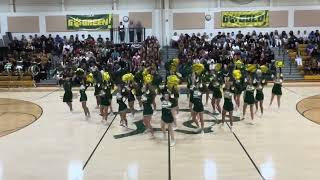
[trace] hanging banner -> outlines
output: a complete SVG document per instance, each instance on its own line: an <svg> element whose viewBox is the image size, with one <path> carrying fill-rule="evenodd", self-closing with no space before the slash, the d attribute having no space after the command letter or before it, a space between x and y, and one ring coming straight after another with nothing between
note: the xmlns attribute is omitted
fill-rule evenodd
<svg viewBox="0 0 320 180"><path fill-rule="evenodd" d="M113 25L113 18L112 14L100 14L98 15L67 15L67 29L70 30L104 30L111 29Z"/></svg>
<svg viewBox="0 0 320 180"><path fill-rule="evenodd" d="M256 11L225 11L221 12L221 27L226 28L233 28L252 27L268 27L269 25L269 11L267 10L258 10Z"/></svg>

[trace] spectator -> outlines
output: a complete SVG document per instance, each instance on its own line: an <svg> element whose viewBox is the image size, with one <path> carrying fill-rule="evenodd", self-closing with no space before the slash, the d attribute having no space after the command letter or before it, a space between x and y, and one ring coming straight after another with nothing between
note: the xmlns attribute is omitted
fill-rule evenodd
<svg viewBox="0 0 320 180"><path fill-rule="evenodd" d="M122 43L125 41L125 27L121 21L120 24L118 27L119 35L121 44Z"/></svg>

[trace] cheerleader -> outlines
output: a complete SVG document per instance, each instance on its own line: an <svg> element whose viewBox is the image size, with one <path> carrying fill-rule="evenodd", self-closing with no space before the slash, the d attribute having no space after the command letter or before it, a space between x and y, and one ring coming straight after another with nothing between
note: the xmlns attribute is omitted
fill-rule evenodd
<svg viewBox="0 0 320 180"><path fill-rule="evenodd" d="M118 105L119 105L118 110L118 111L120 115L121 120L120 121L120 125L126 127L128 127L128 124L127 117L126 117L128 109L126 104L125 103L125 98L123 92L122 94L122 89L123 89L121 85L118 86L119 91L116 96Z"/></svg>
<svg viewBox="0 0 320 180"><path fill-rule="evenodd" d="M197 127L198 127L197 132L201 132L202 135L204 135L204 123L203 114L204 108L202 100L202 92L200 90L200 84L197 84L193 91L193 107L192 120L196 123ZM199 126L197 118L199 117L200 123L201 125L201 129Z"/></svg>
<svg viewBox="0 0 320 180"><path fill-rule="evenodd" d="M233 87L234 99L236 106L236 110L240 108L240 99L243 89L243 80L235 80L234 83Z"/></svg>
<svg viewBox="0 0 320 180"><path fill-rule="evenodd" d="M96 105L97 103L96 109L99 109L100 105L100 95L99 95L101 91L101 87L99 83L96 83L94 86L94 95L96 98Z"/></svg>
<svg viewBox="0 0 320 180"><path fill-rule="evenodd" d="M221 126L223 126L225 121L226 114L228 111L229 115L231 132L233 132L233 104L232 99L231 86L231 82L227 79L224 90L224 101L222 113L222 122Z"/></svg>
<svg viewBox="0 0 320 180"><path fill-rule="evenodd" d="M174 117L172 113L172 109L173 105L170 101L170 97L168 93L169 92L165 92L162 98L161 99L162 104L161 105L162 112L161 121L162 119L161 126L161 131L162 129L164 139L166 139L167 135L166 134L166 125L168 125L168 129L170 134L171 141L170 146L174 146L175 144L174 131L173 129Z"/></svg>
<svg viewBox="0 0 320 180"><path fill-rule="evenodd" d="M68 77L66 77L64 81L63 86L65 92L63 98L63 102L65 102L68 106L71 112L73 111L72 104L72 100L73 96L72 91L72 82L70 78Z"/></svg>
<svg viewBox="0 0 320 180"><path fill-rule="evenodd" d="M264 99L264 95L263 91L265 83L265 80L264 79L262 80L257 81L257 83L255 83L256 94L255 98L256 114L258 111L260 106L261 117L263 115L264 111L263 103Z"/></svg>
<svg viewBox="0 0 320 180"><path fill-rule="evenodd" d="M221 114L221 109L220 102L222 97L221 86L221 85L218 78L215 76L214 75L212 86L212 100L211 102L212 106L214 115L216 112L216 107L217 109L219 114Z"/></svg>
<svg viewBox="0 0 320 180"><path fill-rule="evenodd" d="M254 114L253 110L255 102L254 93L255 89L252 83L251 78L248 78L248 86L247 84L244 96L243 115L242 120L243 118L244 120L247 108L248 104L250 108L250 110L251 120L253 120L249 123L252 125L254 125L254 121L253 123L254 118Z"/></svg>
<svg viewBox="0 0 320 180"><path fill-rule="evenodd" d="M152 94L151 93L149 85L147 85L143 87L143 93L142 97L143 107L143 118L144 124L151 134L152 139L154 136L154 132L151 123L153 112L152 106L153 98Z"/></svg>
<svg viewBox="0 0 320 180"><path fill-rule="evenodd" d="M128 102L129 108L132 116L133 118L135 113L134 104L135 98L133 92L132 93L133 87L132 83L130 83L125 86L126 95Z"/></svg>
<svg viewBox="0 0 320 180"><path fill-rule="evenodd" d="M271 106L273 102L275 96L277 96L278 109L279 107L280 109L280 102L282 94L282 88L283 78L281 74L279 73L278 72L274 80L274 85L273 85L271 98L269 106ZM274 77L273 74L272 77Z"/></svg>
<svg viewBox="0 0 320 180"><path fill-rule="evenodd" d="M101 91L100 96L100 112L102 116L102 122L107 122L108 112L109 108L111 104L110 98L110 94L108 94L108 87L104 86Z"/></svg>
<svg viewBox="0 0 320 180"><path fill-rule="evenodd" d="M79 89L80 95L80 101L82 105L83 110L84 110L85 115L88 119L90 117L90 113L89 108L88 109L86 102L87 104L87 96L86 91L89 86L85 86L83 83L80 87L80 91Z"/></svg>
<svg viewBox="0 0 320 180"><path fill-rule="evenodd" d="M174 127L173 127L175 131L177 128L177 119L176 117L179 111L179 107L178 103L179 99L179 90L176 88L172 88L169 100L170 100L172 107L171 106L171 111L174 121Z"/></svg>

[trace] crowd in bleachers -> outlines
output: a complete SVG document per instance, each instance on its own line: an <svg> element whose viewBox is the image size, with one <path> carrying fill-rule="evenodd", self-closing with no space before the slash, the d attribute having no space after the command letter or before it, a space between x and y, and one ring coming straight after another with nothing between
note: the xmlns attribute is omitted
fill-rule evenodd
<svg viewBox="0 0 320 180"><path fill-rule="evenodd" d="M319 74L320 66L320 52L318 48L320 41L320 35L319 31L311 31L308 35L307 31L296 31L298 33L282 31L280 34L276 29L274 32L258 33L255 31L244 34L239 30L237 34L233 32L229 33L219 32L214 36L212 33L208 34L193 33L192 35L186 34L180 34L174 33L174 34L171 40L172 46L178 49L180 62L183 64L190 63L197 61L205 62L208 64L220 63L224 65L233 65L235 61L239 59L243 60L245 64L271 65L275 59L273 48L277 47L288 50L289 55L293 62L297 64L299 68L303 68L305 74Z"/></svg>
<svg viewBox="0 0 320 180"><path fill-rule="evenodd" d="M49 76L50 70L54 70L54 74L58 71L67 76L71 76L77 68L81 68L89 72L91 67L95 66L100 70L106 70L110 72L120 71L118 69L126 69L126 71L132 71L136 70L141 66L157 69L160 64L160 46L156 36L148 37L141 43L138 42L129 44L115 44L108 38L104 38L100 35L96 39L90 35L86 36L77 34L69 37L56 35L56 37L48 36L43 35L39 37L38 35L30 36L28 38L24 36L20 39L14 38L12 42L9 45L9 53L8 58L3 60L0 66L0 72L12 72L17 71L25 72L29 71L31 66L35 65L38 67L39 71L38 79L45 79ZM6 66L8 63L13 65L9 66ZM4 67L12 67L10 69Z"/></svg>

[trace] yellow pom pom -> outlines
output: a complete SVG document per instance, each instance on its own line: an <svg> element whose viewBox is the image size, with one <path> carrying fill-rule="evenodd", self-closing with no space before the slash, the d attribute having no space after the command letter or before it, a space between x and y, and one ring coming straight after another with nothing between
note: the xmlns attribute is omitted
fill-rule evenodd
<svg viewBox="0 0 320 180"><path fill-rule="evenodd" d="M174 58L172 62L173 65L178 66L179 64L179 59L178 58Z"/></svg>
<svg viewBox="0 0 320 180"><path fill-rule="evenodd" d="M150 74L148 74L142 78L144 79L144 84L151 84L153 80L153 76Z"/></svg>
<svg viewBox="0 0 320 180"><path fill-rule="evenodd" d="M219 63L215 65L215 71L218 72L221 70L222 66L223 65Z"/></svg>
<svg viewBox="0 0 320 180"><path fill-rule="evenodd" d="M267 73L268 71L268 67L266 65L262 65L260 68L262 72L263 73Z"/></svg>
<svg viewBox="0 0 320 180"><path fill-rule="evenodd" d="M254 64L248 64L246 68L247 71L252 73L256 71L256 65Z"/></svg>
<svg viewBox="0 0 320 180"><path fill-rule="evenodd" d="M180 80L177 75L171 75L167 77L167 86L169 89L170 90L174 89L172 88L177 88L180 83Z"/></svg>
<svg viewBox="0 0 320 180"><path fill-rule="evenodd" d="M233 76L236 80L240 80L242 76L241 71L239 70L234 70L233 72Z"/></svg>
<svg viewBox="0 0 320 180"><path fill-rule="evenodd" d="M110 76L108 72L104 72L103 75L103 80L105 81L109 81L110 80Z"/></svg>
<svg viewBox="0 0 320 180"><path fill-rule="evenodd" d="M279 60L277 62L276 60L275 66L278 68L283 68L284 66L284 65L283 61Z"/></svg>
<svg viewBox="0 0 320 180"><path fill-rule="evenodd" d="M204 65L202 64L193 64L192 68L193 72L194 72L198 75L201 75L204 70Z"/></svg>
<svg viewBox="0 0 320 180"><path fill-rule="evenodd" d="M150 74L148 69L145 68L142 73L143 76L147 76L145 75Z"/></svg>
<svg viewBox="0 0 320 180"><path fill-rule="evenodd" d="M134 75L132 73L128 73L122 76L122 81L126 83L132 82L134 79Z"/></svg>
<svg viewBox="0 0 320 180"><path fill-rule="evenodd" d="M94 78L92 73L88 74L86 77L86 81L90 83L94 83Z"/></svg>
<svg viewBox="0 0 320 180"><path fill-rule="evenodd" d="M237 60L235 63L235 66L239 69L242 67L243 63L241 60Z"/></svg>

